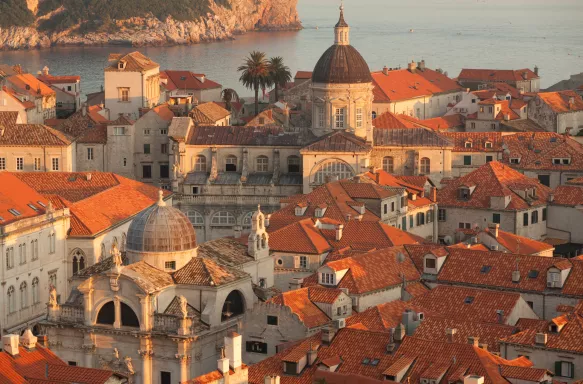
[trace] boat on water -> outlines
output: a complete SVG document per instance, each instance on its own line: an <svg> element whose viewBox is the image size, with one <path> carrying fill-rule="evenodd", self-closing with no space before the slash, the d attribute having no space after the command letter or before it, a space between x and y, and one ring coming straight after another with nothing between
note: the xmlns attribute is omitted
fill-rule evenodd
<svg viewBox="0 0 583 384"><path fill-rule="evenodd" d="M414 32L414 29L410 29L409 32L412 33Z"/></svg>

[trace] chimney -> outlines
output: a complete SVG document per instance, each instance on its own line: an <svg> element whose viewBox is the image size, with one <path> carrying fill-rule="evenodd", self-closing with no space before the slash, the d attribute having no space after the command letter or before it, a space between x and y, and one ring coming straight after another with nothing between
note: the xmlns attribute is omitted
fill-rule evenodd
<svg viewBox="0 0 583 384"><path fill-rule="evenodd" d="M92 177L92 175L90 172L86 174L86 179L87 181L91 181Z"/></svg>
<svg viewBox="0 0 583 384"><path fill-rule="evenodd" d="M575 99L574 97L570 97L569 100L569 109L574 109Z"/></svg>
<svg viewBox="0 0 583 384"><path fill-rule="evenodd" d="M498 238L499 234L499 225L500 224L496 223L490 226L490 233L496 238Z"/></svg>
<svg viewBox="0 0 583 384"><path fill-rule="evenodd" d="M436 202L437 202L437 188L435 187L431 187L430 190L430 195L429 197L431 201Z"/></svg>
<svg viewBox="0 0 583 384"><path fill-rule="evenodd" d="M425 63L424 59L422 60L418 63L418 65L419 69L423 71L424 69L425 71Z"/></svg>
<svg viewBox="0 0 583 384"><path fill-rule="evenodd" d="M468 375L464 377L464 379L463 384L484 384L484 378L483 376L475 375Z"/></svg>
<svg viewBox="0 0 583 384"><path fill-rule="evenodd" d="M510 120L510 116L507 112L507 114L504 114L504 119L505 121L509 121Z"/></svg>
<svg viewBox="0 0 583 384"><path fill-rule="evenodd" d="M273 376L269 375L264 377L264 384L280 384L280 376L275 375Z"/></svg>
<svg viewBox="0 0 583 384"><path fill-rule="evenodd" d="M303 279L303 278L292 277L290 280L289 285L290 290L296 290L301 288L304 280Z"/></svg>
<svg viewBox="0 0 583 384"><path fill-rule="evenodd" d="M307 354L307 365L310 366L311 366L316 362L318 354L316 346L311 346L311 347Z"/></svg>
<svg viewBox="0 0 583 384"><path fill-rule="evenodd" d="M83 103L82 107L81 108L82 112L82 116L86 116L88 111L87 103Z"/></svg>
<svg viewBox="0 0 583 384"><path fill-rule="evenodd" d="M525 80L528 79L528 72L526 71L523 72L523 77Z"/></svg>
<svg viewBox="0 0 583 384"><path fill-rule="evenodd" d="M411 73L415 73L416 67L417 69L417 65L412 59L411 63L408 64L408 69Z"/></svg>
<svg viewBox="0 0 583 384"><path fill-rule="evenodd" d="M324 345L330 345L332 342L336 333L336 331L333 326L328 326L324 328L323 328L321 332L321 340Z"/></svg>
<svg viewBox="0 0 583 384"><path fill-rule="evenodd" d="M42 74L46 76L50 75L49 74L49 70L48 66L45 66L42 70Z"/></svg>
<svg viewBox="0 0 583 384"><path fill-rule="evenodd" d="M389 72L389 71L387 67L388 66L384 66L382 71L385 76L387 76Z"/></svg>
<svg viewBox="0 0 583 384"><path fill-rule="evenodd" d="M535 334L535 344L542 345L546 345L547 341L547 334L545 333L540 332Z"/></svg>
<svg viewBox="0 0 583 384"><path fill-rule="evenodd" d="M226 356L229 361L230 367L236 370L240 368L242 363L242 336L236 332L232 331L224 338L225 346L225 350Z"/></svg>
<svg viewBox="0 0 583 384"><path fill-rule="evenodd" d="M548 197L548 201L551 202L555 201L554 200L554 193L549 193Z"/></svg>
<svg viewBox="0 0 583 384"><path fill-rule="evenodd" d="M479 347L479 339L480 338L471 336L469 337L468 338L468 344L473 345L475 347Z"/></svg>
<svg viewBox="0 0 583 384"><path fill-rule="evenodd" d="M335 235L336 241L340 241L341 239L342 238L344 225L340 224L336 226L336 237Z"/></svg>
<svg viewBox="0 0 583 384"><path fill-rule="evenodd" d="M406 332L405 326L401 323L395 329L394 336L394 340L398 342L401 342L405 338Z"/></svg>
<svg viewBox="0 0 583 384"><path fill-rule="evenodd" d="M512 273L512 282L515 283L519 283L520 281L520 271L518 270L514 270Z"/></svg>
<svg viewBox="0 0 583 384"><path fill-rule="evenodd" d="M504 311L502 310L496 310L497 318L498 323L502 324L504 320Z"/></svg>
<svg viewBox="0 0 583 384"><path fill-rule="evenodd" d="M4 335L2 338L3 350L12 356L17 356L19 353L19 336L16 334L7 334L9 335Z"/></svg>
<svg viewBox="0 0 583 384"><path fill-rule="evenodd" d="M538 77L539 73L539 69L537 65L536 67L535 65L534 70L535 75L537 75Z"/></svg>
<svg viewBox="0 0 583 384"><path fill-rule="evenodd" d="M480 348L481 348L485 351L489 350L488 349L488 344L482 343L484 344L480 344Z"/></svg>
<svg viewBox="0 0 583 384"><path fill-rule="evenodd" d="M455 328L447 328L446 330L447 342L449 343L453 343L454 341L454 337L457 332L457 329Z"/></svg>
<svg viewBox="0 0 583 384"><path fill-rule="evenodd" d="M20 344L25 348L28 350L31 350L35 348L37 343L37 336L36 338L28 327L20 338Z"/></svg>
<svg viewBox="0 0 583 384"><path fill-rule="evenodd" d="M267 214L266 216L265 214L264 225L267 229L269 227L271 214Z"/></svg>
<svg viewBox="0 0 583 384"><path fill-rule="evenodd" d="M37 338L39 344L46 348L50 347L49 346L48 340L48 336L46 335L39 335Z"/></svg>

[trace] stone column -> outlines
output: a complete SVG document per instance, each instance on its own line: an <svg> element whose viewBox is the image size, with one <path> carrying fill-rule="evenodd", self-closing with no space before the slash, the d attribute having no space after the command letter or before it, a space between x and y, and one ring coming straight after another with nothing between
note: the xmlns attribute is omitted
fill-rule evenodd
<svg viewBox="0 0 583 384"><path fill-rule="evenodd" d="M278 149L274 149L273 152L273 171L272 182L273 184L277 184L279 183L280 173L280 150Z"/></svg>
<svg viewBox="0 0 583 384"><path fill-rule="evenodd" d="M92 297L93 293L93 289L91 288L85 292L83 292L84 306L84 324L88 326L92 326L92 320L93 302Z"/></svg>
<svg viewBox="0 0 583 384"><path fill-rule="evenodd" d="M211 167L209 179L211 182L216 180L218 173L218 158L217 149L218 148L215 147L211 148Z"/></svg>
<svg viewBox="0 0 583 384"><path fill-rule="evenodd" d="M248 175L249 171L248 156L248 150L247 148L243 148L242 165L242 172L240 180L244 184L247 180Z"/></svg>
<svg viewBox="0 0 583 384"><path fill-rule="evenodd" d="M330 99L326 97L326 107L327 105L326 112L326 124L325 129L328 130L333 130L334 128L334 120L333 107Z"/></svg>
<svg viewBox="0 0 583 384"><path fill-rule="evenodd" d="M153 382L152 373L152 358L153 354L152 345L151 339L145 338L140 340L141 348L138 352L141 357L142 361L141 380L140 382L144 384Z"/></svg>
<svg viewBox="0 0 583 384"><path fill-rule="evenodd" d="M115 316L115 320L113 326L116 330L121 328L121 304L118 296L115 296L114 298Z"/></svg>
<svg viewBox="0 0 583 384"><path fill-rule="evenodd" d="M176 357L179 361L180 369L180 381L181 383L186 382L189 380L190 376L189 371L190 371L189 367L191 358L190 355L178 354L177 353Z"/></svg>
<svg viewBox="0 0 583 384"><path fill-rule="evenodd" d="M140 331L151 331L150 316L150 295L137 295L140 301L141 311Z"/></svg>

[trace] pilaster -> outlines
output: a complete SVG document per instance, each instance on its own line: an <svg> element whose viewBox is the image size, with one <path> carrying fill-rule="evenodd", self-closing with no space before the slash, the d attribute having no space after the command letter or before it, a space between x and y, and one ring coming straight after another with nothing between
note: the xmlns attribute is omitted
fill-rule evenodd
<svg viewBox="0 0 583 384"><path fill-rule="evenodd" d="M121 305L119 297L116 295L114 298L115 318L113 326L116 330L121 328Z"/></svg>

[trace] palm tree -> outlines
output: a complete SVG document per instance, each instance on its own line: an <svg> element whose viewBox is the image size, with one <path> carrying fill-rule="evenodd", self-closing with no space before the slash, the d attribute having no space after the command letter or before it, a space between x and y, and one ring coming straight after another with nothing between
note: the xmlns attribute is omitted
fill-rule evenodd
<svg viewBox="0 0 583 384"><path fill-rule="evenodd" d="M221 98L225 104L225 108L229 111L233 110L232 109L232 101L234 100L239 103L239 97L237 93L234 89L228 88L226 88L222 90L221 94Z"/></svg>
<svg viewBox="0 0 583 384"><path fill-rule="evenodd" d="M279 99L279 88L284 86L292 79L292 75L288 67L284 65L283 58L279 56L273 57L268 61L270 77L273 84L274 84L275 98L276 103Z"/></svg>
<svg viewBox="0 0 583 384"><path fill-rule="evenodd" d="M247 59L245 59L244 64L238 67L238 71L241 72L240 80L246 88L254 90L255 96L255 115L258 115L259 111L258 102L258 94L260 87L263 91L272 84L269 74L269 65L263 52L252 51Z"/></svg>

